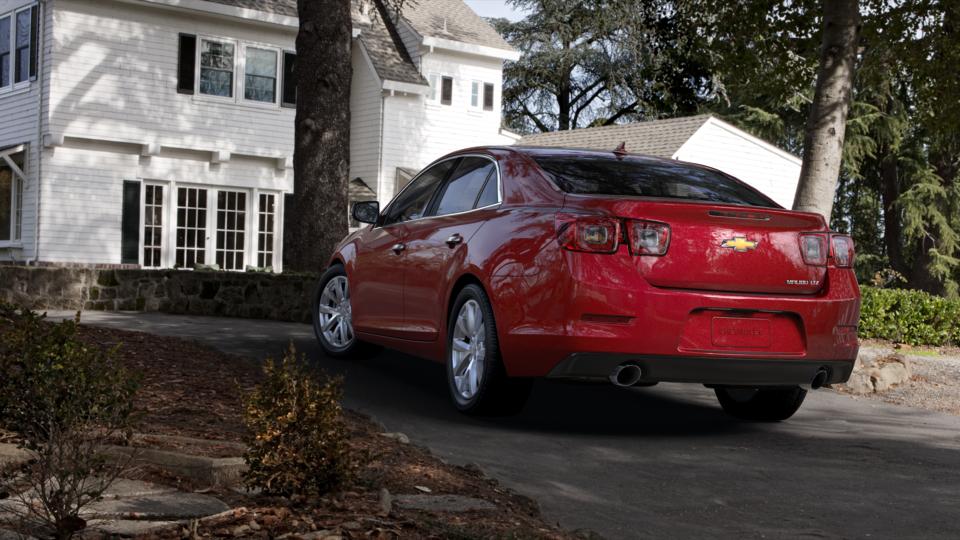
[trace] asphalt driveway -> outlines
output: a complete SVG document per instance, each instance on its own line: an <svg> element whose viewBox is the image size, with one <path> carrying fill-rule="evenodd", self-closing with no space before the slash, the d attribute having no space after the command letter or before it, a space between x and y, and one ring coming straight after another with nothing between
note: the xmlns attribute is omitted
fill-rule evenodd
<svg viewBox="0 0 960 540"><path fill-rule="evenodd" d="M693 385L662 384L652 388L624 390L608 387L539 382L524 413L507 419L476 419L460 415L448 404L442 366L388 351L370 360L345 361L323 358L307 325L250 320L125 313L84 313L85 323L195 339L227 352L260 357L279 354L290 340L329 371L346 374L346 405L375 417L391 431L401 431L447 460L459 464L474 463L501 482L539 501L546 518L568 529L590 529L610 538L762 537L767 538L960 538L960 417L848 397L825 390L812 393L794 419L778 424L752 424L735 421L722 414L711 390Z"/></svg>

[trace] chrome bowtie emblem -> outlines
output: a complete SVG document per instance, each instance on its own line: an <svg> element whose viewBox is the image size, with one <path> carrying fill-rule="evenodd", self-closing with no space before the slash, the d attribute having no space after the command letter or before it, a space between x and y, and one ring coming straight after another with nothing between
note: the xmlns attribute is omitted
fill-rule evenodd
<svg viewBox="0 0 960 540"><path fill-rule="evenodd" d="M737 252L744 252L756 249L756 248L760 241L753 241L749 240L744 236L736 236L732 238L724 240L721 244L721 247L731 249Z"/></svg>

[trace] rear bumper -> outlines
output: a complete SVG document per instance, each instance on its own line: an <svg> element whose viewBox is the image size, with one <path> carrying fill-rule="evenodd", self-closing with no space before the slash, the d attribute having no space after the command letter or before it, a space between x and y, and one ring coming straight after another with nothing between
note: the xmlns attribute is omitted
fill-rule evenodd
<svg viewBox="0 0 960 540"><path fill-rule="evenodd" d="M553 368L547 378L588 381L606 381L617 366L625 363L638 365L642 371L641 383L667 382L680 382L716 385L781 385L786 386L810 384L820 369L827 370L826 384L842 383L849 379L855 362L848 360L757 359L674 356L669 357L621 354L589 353L575 353L568 356Z"/></svg>

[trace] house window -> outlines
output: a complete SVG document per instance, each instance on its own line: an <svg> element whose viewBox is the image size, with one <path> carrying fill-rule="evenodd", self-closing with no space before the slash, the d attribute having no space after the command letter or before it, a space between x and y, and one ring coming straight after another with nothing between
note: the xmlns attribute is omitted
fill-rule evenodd
<svg viewBox="0 0 960 540"><path fill-rule="evenodd" d="M11 82L11 63L12 35L11 31L12 19L10 16L0 18L0 88L5 88L10 86Z"/></svg>
<svg viewBox="0 0 960 540"><path fill-rule="evenodd" d="M222 270L244 270L245 237L246 211L246 193L233 191L219 191L217 195L216 262Z"/></svg>
<svg viewBox="0 0 960 540"><path fill-rule="evenodd" d="M487 111L492 111L494 107L494 85L490 83L484 83L483 88L483 109Z"/></svg>
<svg viewBox="0 0 960 540"><path fill-rule="evenodd" d="M192 268L205 262L207 215L207 191L199 188L182 188L178 188L177 199L176 257L175 266L179 268Z"/></svg>
<svg viewBox="0 0 960 540"><path fill-rule="evenodd" d="M441 78L441 84L440 101L442 105L452 105L453 81L452 77L445 76Z"/></svg>
<svg viewBox="0 0 960 540"><path fill-rule="evenodd" d="M14 152L0 152L0 243L7 242L15 242L20 240L22 187L24 179L21 175L24 163L24 153L21 149Z"/></svg>
<svg viewBox="0 0 960 540"><path fill-rule="evenodd" d="M162 247L163 211L163 185L145 185L144 204L143 259L142 266L150 268L162 267Z"/></svg>
<svg viewBox="0 0 960 540"><path fill-rule="evenodd" d="M480 108L480 95L482 83L479 81L472 81L471 86L471 97L470 104L471 108Z"/></svg>
<svg viewBox="0 0 960 540"><path fill-rule="evenodd" d="M38 7L34 5L17 11L0 14L0 90L8 90L17 84L30 81L36 74L36 41L38 29Z"/></svg>
<svg viewBox="0 0 960 540"><path fill-rule="evenodd" d="M18 11L15 16L15 43L14 82L19 83L29 80L30 74L30 56L31 34L31 9Z"/></svg>
<svg viewBox="0 0 960 540"><path fill-rule="evenodd" d="M276 209L276 195L272 194L259 194L258 227L257 266L260 268L273 268L275 223Z"/></svg>
<svg viewBox="0 0 960 540"><path fill-rule="evenodd" d="M202 39L200 54L200 73L199 92L203 94L228 98L233 97L233 89L235 54L235 47L232 43Z"/></svg>
<svg viewBox="0 0 960 540"><path fill-rule="evenodd" d="M269 103L276 103L278 69L278 55L277 51L262 48L246 47L245 54L244 98L248 100Z"/></svg>

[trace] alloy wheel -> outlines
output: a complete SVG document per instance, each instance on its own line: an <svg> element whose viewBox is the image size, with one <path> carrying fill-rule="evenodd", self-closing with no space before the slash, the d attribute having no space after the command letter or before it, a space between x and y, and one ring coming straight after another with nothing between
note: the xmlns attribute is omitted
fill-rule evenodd
<svg viewBox="0 0 960 540"><path fill-rule="evenodd" d="M483 377L486 354L484 317L480 305L476 300L470 299L461 307L456 319L453 335L450 359L456 390L460 397L467 400L471 399L477 394Z"/></svg>
<svg viewBox="0 0 960 540"><path fill-rule="evenodd" d="M348 282L345 276L340 275L332 278L325 285L318 304L318 317L320 330L324 339L332 348L344 350L351 345L355 338L354 331L352 327L352 311L350 299Z"/></svg>

